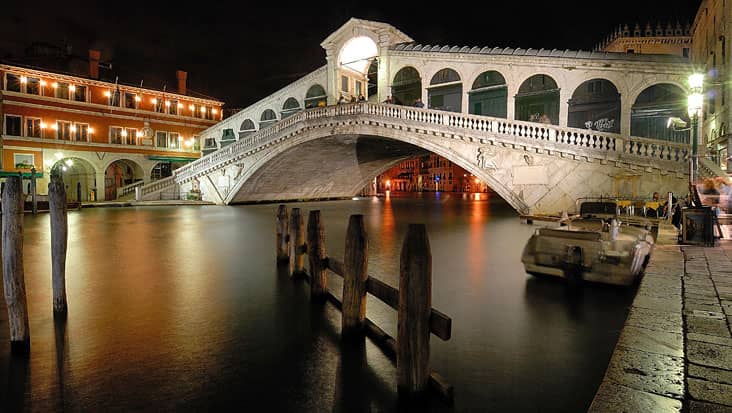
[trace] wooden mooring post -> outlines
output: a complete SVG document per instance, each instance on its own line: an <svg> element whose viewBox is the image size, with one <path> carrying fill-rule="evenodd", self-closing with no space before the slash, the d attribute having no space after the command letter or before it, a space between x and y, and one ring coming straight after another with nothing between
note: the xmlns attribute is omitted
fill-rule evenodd
<svg viewBox="0 0 732 413"><path fill-rule="evenodd" d="M2 247L4 294L8 312L8 322L10 331L11 351L18 353L27 353L30 349L30 339L29 324L24 276L23 257L23 223L24 201L22 186L22 180L20 176L12 176L7 178L2 196Z"/></svg>
<svg viewBox="0 0 732 413"><path fill-rule="evenodd" d="M326 255L324 235L324 228L321 219L321 215L320 211L310 211L308 219L307 232L307 247L309 260L311 296L313 299L321 301L325 299L325 295L327 292L327 278L325 262Z"/></svg>
<svg viewBox="0 0 732 413"><path fill-rule="evenodd" d="M278 207L276 229L276 256L277 262L289 262L289 242L288 219L288 213L286 205L280 204Z"/></svg>
<svg viewBox="0 0 732 413"><path fill-rule="evenodd" d="M429 362L430 350L429 346L430 332L431 297L431 252L426 230L424 224L410 224L402 248L400 259L399 303L398 314L397 357L397 384L399 393L418 396L426 391L430 376Z"/></svg>
<svg viewBox="0 0 732 413"><path fill-rule="evenodd" d="M314 301L324 298L342 312L342 336L350 346L355 341L357 345L366 335L391 359L397 363L397 384L399 395L419 399L429 388L449 403L453 401L453 387L440 375L429 367L429 349L430 333L447 342L451 337L451 318L431 307L431 253L425 225L410 224L400 255L400 289L395 288L367 274L368 240L362 215L352 215L349 219L343 261L326 255L321 211L311 211L309 215L307 245L301 248L309 254L310 274L303 273L301 277L311 283L311 296ZM367 292L398 312L398 336L396 340L366 317L366 296ZM327 289L327 270L344 278L342 301ZM291 220L290 233L294 234Z"/></svg>
<svg viewBox="0 0 732 413"><path fill-rule="evenodd" d="M48 193L50 216L51 242L52 274L53 306L54 317L66 317L67 311L67 307L65 275L66 263L68 233L67 212L67 203L65 186L60 176L56 175L52 175Z"/></svg>
<svg viewBox="0 0 732 413"><path fill-rule="evenodd" d="M305 273L304 260L307 247L305 243L305 234L304 223L300 208L293 208L291 212L289 225L290 259L290 275L293 277L299 276Z"/></svg>
<svg viewBox="0 0 732 413"><path fill-rule="evenodd" d="M363 334L363 330L366 310L366 284L367 278L368 240L363 221L363 215L350 215L345 244L342 303L342 336L347 337Z"/></svg>

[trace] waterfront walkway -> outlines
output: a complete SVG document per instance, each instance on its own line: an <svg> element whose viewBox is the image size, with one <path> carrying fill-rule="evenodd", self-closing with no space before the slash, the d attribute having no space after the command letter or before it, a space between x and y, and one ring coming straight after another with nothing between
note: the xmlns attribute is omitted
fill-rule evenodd
<svg viewBox="0 0 732 413"><path fill-rule="evenodd" d="M602 383L589 410L591 412L732 412L732 257L732 241L722 241L718 246L711 248L671 245L657 246L641 283Z"/></svg>

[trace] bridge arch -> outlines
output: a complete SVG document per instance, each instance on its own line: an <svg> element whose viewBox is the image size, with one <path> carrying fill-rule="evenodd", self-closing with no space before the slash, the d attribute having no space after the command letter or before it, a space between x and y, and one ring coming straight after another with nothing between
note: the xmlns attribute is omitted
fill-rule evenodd
<svg viewBox="0 0 732 413"><path fill-rule="evenodd" d="M560 90L556 80L551 76L547 74L535 74L523 81L520 85L517 93L515 97L515 119L517 120L551 124L555 125L559 125L560 99Z"/></svg>
<svg viewBox="0 0 732 413"><path fill-rule="evenodd" d="M631 110L631 135L635 136L689 143L689 131L676 131L668 127L668 118L673 117L678 117L688 122L687 99L685 89L672 83L657 83L647 87L641 91L633 102Z"/></svg>
<svg viewBox="0 0 732 413"><path fill-rule="evenodd" d="M404 66L397 71L394 76L391 84L392 94L395 103L398 104L411 106L417 98L422 98L422 77L419 71L412 66Z"/></svg>
<svg viewBox="0 0 732 413"><path fill-rule="evenodd" d="M507 118L508 92L508 86L505 78L499 71L493 70L489 70L483 72L475 78L471 89L469 92L468 113L472 114L502 118Z"/></svg>
<svg viewBox="0 0 732 413"><path fill-rule="evenodd" d="M66 189L66 197L68 201L89 201L91 192L95 187L96 169L92 163L82 158L72 155L55 161L49 170L56 168L60 173Z"/></svg>
<svg viewBox="0 0 732 413"><path fill-rule="evenodd" d="M239 139L241 139L257 131L256 127L255 122L250 119L245 119L241 124L239 130L239 134L238 132Z"/></svg>
<svg viewBox="0 0 732 413"><path fill-rule="evenodd" d="M265 109L260 116L259 129L263 129L277 121L277 116L275 111L271 109Z"/></svg>
<svg viewBox="0 0 732 413"><path fill-rule="evenodd" d="M286 99L283 105L281 113L281 118L283 119L293 114L301 109L300 104L294 97L290 97Z"/></svg>
<svg viewBox="0 0 732 413"><path fill-rule="evenodd" d="M311 108L323 106L327 106L327 95L325 89L322 85L318 84L314 84L308 88L304 100L304 108Z"/></svg>
<svg viewBox="0 0 732 413"><path fill-rule="evenodd" d="M354 196L377 176L399 162L421 154L432 152L458 165L484 182L518 211L526 212L530 207L501 180L502 172L482 167L475 159L472 152L459 151L427 137L405 133L397 129L381 130L376 134L367 133L345 134L334 133L333 128L319 128L290 138L287 145L276 145L241 171L237 182L230 190L224 202L229 203L256 201L259 193L265 199L272 200L284 193L290 194L294 198L319 198L337 192L345 196ZM325 149L332 161L343 163L324 168L315 159ZM379 142L368 147L375 152L358 152L360 140ZM314 169L293 171L293 164L312 165ZM304 193L296 193L303 188L312 188ZM361 132L368 132L365 127ZM281 178L288 175L288 179Z"/></svg>
<svg viewBox="0 0 732 413"><path fill-rule="evenodd" d="M432 75L428 89L428 97L427 108L432 109L443 110L453 112L462 112L462 95L463 89L461 76L458 71L450 67L446 67L437 71Z"/></svg>
<svg viewBox="0 0 732 413"><path fill-rule="evenodd" d="M136 162L132 160L123 158L117 158L106 163L103 169L104 173L104 180L105 200L112 200L117 199L117 188L125 186L141 180L145 180L147 175L143 168Z"/></svg>
<svg viewBox="0 0 732 413"><path fill-rule="evenodd" d="M617 87L612 81L602 78L595 78L583 82L575 88L571 98L568 102L568 127L615 133L620 133L622 103L620 94Z"/></svg>

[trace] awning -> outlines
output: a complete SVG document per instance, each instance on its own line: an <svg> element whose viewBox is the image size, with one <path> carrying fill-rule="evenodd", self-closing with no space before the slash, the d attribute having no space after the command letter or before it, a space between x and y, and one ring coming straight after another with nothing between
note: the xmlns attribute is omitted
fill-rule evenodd
<svg viewBox="0 0 732 413"><path fill-rule="evenodd" d="M153 160L159 161L176 162L191 162L197 160L198 158L183 157L167 156L149 156L148 159Z"/></svg>
<svg viewBox="0 0 732 413"><path fill-rule="evenodd" d="M19 176L19 172L9 171L0 171L0 177L15 177ZM22 175L23 178L31 178L32 175L31 172L23 172ZM36 172L35 175L38 179L43 177L43 173L41 172Z"/></svg>

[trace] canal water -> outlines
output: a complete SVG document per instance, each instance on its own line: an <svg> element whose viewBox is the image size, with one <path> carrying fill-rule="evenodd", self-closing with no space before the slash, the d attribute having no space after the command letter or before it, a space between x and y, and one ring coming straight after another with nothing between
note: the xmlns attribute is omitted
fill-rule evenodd
<svg viewBox="0 0 732 413"><path fill-rule="evenodd" d="M277 205L84 209L68 213L70 235L67 270L68 322L54 322L51 309L49 215L25 218L25 266L32 340L29 359L10 357L5 304L0 305L0 411L156 411L221 410L301 412L430 411L580 412L587 409L602 378L632 300L633 290L597 287L569 290L563 283L527 277L520 262L521 249L535 228L520 223L517 214L497 196L443 193L296 204L306 212L318 208L323 214L328 255L342 257L349 214L363 214L369 237L369 273L398 287L399 252L408 223L425 223L433 254L433 306L453 318L452 339L446 342L431 336L431 367L455 386L455 404L450 407L431 397L429 405L415 408L397 400L395 365L367 339L362 347L340 345L340 314L331 306L311 306L307 283L291 280L276 270L274 230ZM396 312L369 295L366 316L396 337ZM330 288L340 297L339 277L329 276Z"/></svg>

